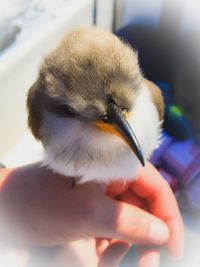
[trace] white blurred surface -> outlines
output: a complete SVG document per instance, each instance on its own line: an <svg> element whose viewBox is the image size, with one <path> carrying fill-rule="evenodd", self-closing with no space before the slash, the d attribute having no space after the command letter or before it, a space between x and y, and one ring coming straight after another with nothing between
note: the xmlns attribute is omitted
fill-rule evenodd
<svg viewBox="0 0 200 267"><path fill-rule="evenodd" d="M0 113L1 117L0 132L0 160L8 155L20 140L24 139L27 132L27 122L26 99L26 95L28 90L36 78L38 73L39 67L43 57L53 48L54 48L59 41L68 30L77 26L91 26L93 23L93 10L94 0L68 0L63 8L58 18L48 23L41 26L37 26L37 30L32 33L22 43L21 41L3 57L0 59L0 94L1 98L0 103Z"/></svg>
<svg viewBox="0 0 200 267"><path fill-rule="evenodd" d="M8 152L3 158L2 156L1 162L7 167L24 166L22 165L30 164L34 162L37 162L42 161L43 157L43 148L41 143L36 141L30 132L27 132L22 138L18 140L18 141Z"/></svg>
<svg viewBox="0 0 200 267"><path fill-rule="evenodd" d="M4 50L0 54L0 59L6 57L9 52L16 48L15 47L28 38L36 31L40 28L51 23L61 16L63 15L63 10L65 10L70 0L56 0L58 1L50 0L9 0L6 2L1 3L1 0L0 1L0 25L4 23L5 27L10 25L18 27L20 30L14 42ZM78 4L78 0L73 1Z"/></svg>
<svg viewBox="0 0 200 267"><path fill-rule="evenodd" d="M20 13L24 11L27 5L29 0L11 0L3 1L5 0L0 0L0 24L2 20L4 20L8 21L13 19L17 17Z"/></svg>
<svg viewBox="0 0 200 267"><path fill-rule="evenodd" d="M200 32L200 1L198 0L184 0L183 16L182 25L181 24L183 33L188 32Z"/></svg>
<svg viewBox="0 0 200 267"><path fill-rule="evenodd" d="M115 0L96 0L96 24L97 26L109 31L112 31L113 29L113 18L114 4Z"/></svg>

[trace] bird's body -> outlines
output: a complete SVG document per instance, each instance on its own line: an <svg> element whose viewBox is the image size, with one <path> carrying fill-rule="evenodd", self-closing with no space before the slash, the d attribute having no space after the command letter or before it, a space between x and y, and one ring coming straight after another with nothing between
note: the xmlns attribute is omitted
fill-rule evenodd
<svg viewBox="0 0 200 267"><path fill-rule="evenodd" d="M138 66L137 57L134 51L122 42L114 35L95 28L89 29L78 29L68 34L59 47L48 56L42 65L39 78L29 91L28 101L29 117L29 125L35 137L43 142L45 154L44 164L59 173L71 177L78 177L81 183L95 180L106 183L117 179L132 180L137 174L137 169L140 164L138 159L143 153L144 160L148 158L159 143L161 121L163 116L163 106L162 97L158 88L152 83L144 79ZM132 129L137 139L132 145L130 136L123 130L127 127ZM124 120L128 122L129 126L119 125L117 121L111 121L115 114ZM112 107L116 107L116 111L113 111ZM113 129L108 126L112 124Z"/></svg>

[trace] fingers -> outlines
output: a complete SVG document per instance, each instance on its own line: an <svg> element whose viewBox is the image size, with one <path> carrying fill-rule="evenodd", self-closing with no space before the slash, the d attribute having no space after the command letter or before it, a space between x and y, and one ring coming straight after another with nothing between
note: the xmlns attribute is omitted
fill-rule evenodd
<svg viewBox="0 0 200 267"><path fill-rule="evenodd" d="M169 240L166 245L167 248L170 254L175 260L180 260L178 259L182 258L184 249L184 229L182 219L175 218L171 217L173 218L169 218L166 222L170 230L170 236Z"/></svg>
<svg viewBox="0 0 200 267"><path fill-rule="evenodd" d="M99 221L95 223L96 227L95 228L96 233L98 233L98 237L104 237L132 242L149 245L152 244L156 245L160 245L166 242L169 236L168 228L163 222L154 216L148 213L143 210L128 204L110 199L108 200L114 203L110 209L107 202L107 211L104 216L101 211L99 211L101 216L95 219Z"/></svg>
<svg viewBox="0 0 200 267"><path fill-rule="evenodd" d="M100 257L98 267L117 267L119 266L122 259L126 254L130 247L130 244L127 242L120 241L116 240L112 240L109 245L103 252Z"/></svg>
<svg viewBox="0 0 200 267"><path fill-rule="evenodd" d="M170 188L166 181L162 178L158 171L149 163L147 163L145 168L141 169L137 180L133 182L130 187L133 193L137 194L139 196L144 198L148 201L151 213L157 217L163 220L167 225L171 234L167 243L167 247L170 253L173 257L177 259L181 257L183 253L184 235L184 230L183 223L177 203L173 193Z"/></svg>
<svg viewBox="0 0 200 267"><path fill-rule="evenodd" d="M156 247L140 246L137 249L137 255L138 261L137 259L138 265L138 267L159 267L160 259L160 249Z"/></svg>
<svg viewBox="0 0 200 267"><path fill-rule="evenodd" d="M113 182L107 186L106 190L106 194L110 196L111 197L116 197L124 193L128 188L130 184L130 182L122 181L116 181L118 182Z"/></svg>
<svg viewBox="0 0 200 267"><path fill-rule="evenodd" d="M120 196L117 197L117 200L127 203L142 209L146 211L150 211L148 210L148 206L146 200L143 199L135 194L134 194L128 189L127 191Z"/></svg>
<svg viewBox="0 0 200 267"><path fill-rule="evenodd" d="M161 221L154 217L148 213L136 207L126 204L119 204L120 208L118 218L118 225L116 226L117 234L122 235L117 238L123 241L123 237L128 236L126 237L131 239L129 240L135 242L138 244L153 244L160 245L164 243L168 238L169 233L167 228L165 224Z"/></svg>
<svg viewBox="0 0 200 267"><path fill-rule="evenodd" d="M108 239L102 238L96 238L96 250L97 256L100 256L106 249L109 245L110 243Z"/></svg>
<svg viewBox="0 0 200 267"><path fill-rule="evenodd" d="M113 240L109 241L105 239L97 240L97 248L99 252L98 254L99 258L99 262L98 267L108 267L113 266L111 267L119 266L121 261L128 251L130 249L131 245L130 243L117 240ZM151 246L138 246L137 249L137 266L140 267L159 267L160 259L160 249L159 247Z"/></svg>

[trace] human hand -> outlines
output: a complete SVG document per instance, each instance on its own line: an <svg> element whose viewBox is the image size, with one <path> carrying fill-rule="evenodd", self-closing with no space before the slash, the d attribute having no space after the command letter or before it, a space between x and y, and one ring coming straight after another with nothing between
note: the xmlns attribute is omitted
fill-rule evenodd
<svg viewBox="0 0 200 267"><path fill-rule="evenodd" d="M170 255L175 259L180 259L183 253L184 231L183 222L174 196L169 186L159 173L148 161L145 168L141 168L138 174L138 178L133 182L126 184L120 182L112 184L107 188L107 194L121 202L121 201L127 203L144 210L150 213L164 221L168 227L169 231L169 238L165 245ZM101 264L98 266L117 266L121 258L127 251L132 244L125 243L118 240L111 240L101 239L97 241L97 252L101 259ZM146 246L144 241L144 245L140 245L137 250L138 258L138 266L143 267L159 266L160 250L160 246ZM137 231L143 230L142 225L137 227ZM157 236L161 234L157 228ZM112 256L116 254L115 258ZM112 264L113 261L115 265Z"/></svg>
<svg viewBox="0 0 200 267"><path fill-rule="evenodd" d="M122 249L119 253L115 254L115 261L120 259L125 250L128 248L127 244L132 243L151 245L161 245L167 241L169 233L167 225L158 218L156 210L159 207L152 203L153 211L150 211L156 216L139 209L126 199L127 195L124 191L117 201L106 196L96 184L89 184L77 185L73 190L71 187L71 180L65 177L57 175L48 170L44 167L40 168L38 163L34 165L3 171L5 174L0 187L0 230L1 234L5 239L18 244L31 245L54 245L69 242L83 238L94 237L128 241L130 243L119 243ZM178 219L179 214L177 209L174 214L174 223L171 227L176 236L179 231L180 223ZM150 234L150 226L154 222L161 229L159 233L155 232ZM170 208L175 205L171 192L163 195L169 198ZM107 264L105 253L100 256L100 263ZM160 179L152 177L152 185ZM168 211L163 210L165 218L170 215ZM124 203L124 201L129 202L131 204ZM174 240L170 238L172 241L168 241L168 244ZM162 220L164 216L160 216ZM166 184L163 190L165 191Z"/></svg>

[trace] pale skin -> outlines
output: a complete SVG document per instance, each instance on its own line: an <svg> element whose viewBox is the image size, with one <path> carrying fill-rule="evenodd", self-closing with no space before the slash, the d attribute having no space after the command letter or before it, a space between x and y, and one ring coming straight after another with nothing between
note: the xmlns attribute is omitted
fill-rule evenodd
<svg viewBox="0 0 200 267"><path fill-rule="evenodd" d="M55 174L43 167L42 168L39 163L18 168L4 169L0 169L0 236L9 244L48 246L52 245L63 244L85 238L96 238L96 250L98 257L98 267L117 267L123 257L129 249L132 243L138 244L138 267L159 267L160 247L165 246L169 253L173 258L178 259L183 255L183 241L184 235L183 224L179 210L174 196L169 186L152 165L148 162L145 168L141 168L136 181L125 184L119 182L108 186L105 193L102 188L94 183L88 183L81 185L77 185L73 190L71 186L71 179ZM154 228L151 223L156 223ZM157 229L153 232L150 230Z"/></svg>

